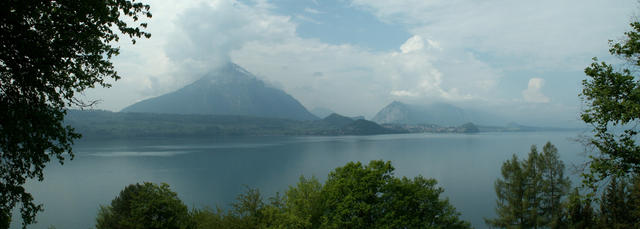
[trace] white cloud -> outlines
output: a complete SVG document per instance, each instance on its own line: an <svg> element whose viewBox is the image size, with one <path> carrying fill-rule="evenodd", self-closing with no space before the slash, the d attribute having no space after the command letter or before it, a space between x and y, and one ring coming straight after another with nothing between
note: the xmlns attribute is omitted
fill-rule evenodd
<svg viewBox="0 0 640 229"><path fill-rule="evenodd" d="M421 49L424 47L424 43L421 37L417 35L414 35L405 42L400 48L400 49L402 52L403 53L407 53L420 50Z"/></svg>
<svg viewBox="0 0 640 229"><path fill-rule="evenodd" d="M466 50L492 55L508 63L510 68L519 69L540 69L580 70L597 54L606 53L607 49L606 41L620 36L627 28L631 13L638 3L634 0L601 1L597 0L567 0L563 1L551 0L529 1L494 0L480 1L448 0L397 0L393 1L383 0L352 0L353 5L369 11L385 21L409 26L412 33L441 42L440 46L450 52L458 52L459 56Z"/></svg>
<svg viewBox="0 0 640 229"><path fill-rule="evenodd" d="M190 69L200 70L200 74L211 69L216 64L229 62L229 53L233 50L238 49L249 42L257 40L265 42L281 42L295 36L295 25L291 23L289 17L271 14L267 4L260 7L250 7L239 2L222 0L207 4L203 3L196 7L190 8L184 11L176 22L178 29L173 33L165 47L167 55L175 62L177 62Z"/></svg>
<svg viewBox="0 0 640 229"><path fill-rule="evenodd" d="M540 78L531 78L528 83L528 88L522 91L522 95L524 99L526 102L537 103L547 103L551 100L540 91L544 84L544 79Z"/></svg>
<svg viewBox="0 0 640 229"><path fill-rule="evenodd" d="M372 115L392 100L405 99L417 102L440 100L457 101L483 97L500 75L486 70L482 64L465 64L474 58L438 57L445 52L431 53L435 50L441 50L439 42L433 39L425 39L419 35L411 37L395 51L385 52L370 51L366 48L347 45L330 45L314 39L303 39L296 35L296 25L289 16L276 15L269 10L273 7L265 2L252 6L234 1L219 0L210 2L197 1L180 7L171 20L164 18L152 28L153 39L139 42L135 47L126 46L122 56L118 57L118 70L125 77L110 89L93 91L93 96L106 99L102 108L118 110L134 102L180 88L221 63L231 60L239 64L272 84L278 85L308 107L327 107L349 115ZM439 61L456 70L443 72L435 65ZM167 7L153 15L163 15L171 8ZM460 71L473 72L473 75L456 74ZM115 98L112 91L118 91ZM315 72L322 72L321 77Z"/></svg>
<svg viewBox="0 0 640 229"><path fill-rule="evenodd" d="M415 97L419 95L416 93L405 90L392 90L390 93L391 95L399 97Z"/></svg>
<svg viewBox="0 0 640 229"><path fill-rule="evenodd" d="M500 75L491 73L487 74L480 65L462 66L458 69L468 69L476 74L472 76L452 74L445 75L433 64L438 60L424 46L422 38L413 36L401 46L398 51L384 52L374 52L352 45L332 45L313 40L298 38L289 40L285 43L267 43L259 41L250 42L241 48L232 52L232 59L252 72L270 81L281 82L284 89L308 107L328 107L335 111L350 115L372 115L393 100L398 99L419 103L433 102L435 100L459 101L483 97L487 87L494 86L484 81L493 82ZM317 72L323 72L319 77ZM461 84L455 82L466 82Z"/></svg>
<svg viewBox="0 0 640 229"><path fill-rule="evenodd" d="M210 2L195 2L181 7L172 20L162 19L162 24L154 24L152 40L138 42L136 46L126 48L118 60L118 70L125 77L112 88L105 90L95 90L92 95L106 99L102 108L117 110L140 100L175 90L191 82L219 64L231 60L246 68L271 84L277 85L309 107L328 107L339 112L351 115L373 115L383 106L395 99L404 99L418 102L438 100L458 101L482 97L494 84L485 82L493 82L500 76L484 70L484 66L476 64L462 65L453 62L468 62L469 58L461 59L453 57L443 58L458 71L474 72L473 75L443 73L435 64L441 58L431 51L441 49L438 41L417 35L410 38L395 51L379 52L369 50L365 47L327 44L315 39L303 39L296 35L296 25L289 16L277 15L271 12L272 6L265 2L251 6L239 2L218 0ZM153 14L163 15L165 10ZM112 96L116 90L119 96Z"/></svg>
<svg viewBox="0 0 640 229"><path fill-rule="evenodd" d="M307 7L304 10L305 12L313 14L322 14L325 12L319 11L319 10Z"/></svg>
<svg viewBox="0 0 640 229"><path fill-rule="evenodd" d="M442 49L439 42L429 39L427 39L427 44L428 42L429 47L442 51Z"/></svg>

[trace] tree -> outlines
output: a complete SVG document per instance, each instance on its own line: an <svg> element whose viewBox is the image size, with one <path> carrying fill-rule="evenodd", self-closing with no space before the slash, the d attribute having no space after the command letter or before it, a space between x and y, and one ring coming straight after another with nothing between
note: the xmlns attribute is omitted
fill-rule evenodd
<svg viewBox="0 0 640 229"><path fill-rule="evenodd" d="M522 177L525 188L523 204L524 208L524 220L522 225L527 228L538 228L546 223L543 216L545 213L541 207L542 201L542 193L543 185L542 174L545 167L543 163L541 155L539 154L536 146L532 145L527 159L521 163L524 169L523 177Z"/></svg>
<svg viewBox="0 0 640 229"><path fill-rule="evenodd" d="M215 211L210 208L198 209L192 210L191 215L195 228L241 228L272 228L268 225L278 221L280 209L273 205L269 205L264 203L261 195L258 189L251 188L247 187L247 191L238 195L235 202L231 203L231 208L226 212L219 208Z"/></svg>
<svg viewBox="0 0 640 229"><path fill-rule="evenodd" d="M444 189L436 187L437 183L434 179L427 179L420 176L411 179L394 177L392 173L394 169L389 162L371 161L367 166L352 162L331 172L324 186L314 177L308 178L301 177L296 186L290 186L283 197L277 194L270 199L270 203L264 203L257 189L249 189L246 193L239 195L231 209L225 213L220 210L215 212L210 209L196 210L192 212L194 223L198 228L470 228L470 224L459 219L460 213L445 199L439 198Z"/></svg>
<svg viewBox="0 0 640 229"><path fill-rule="evenodd" d="M498 217L494 219L484 219L489 226L503 228L562 228L564 221L564 212L561 200L567 193L571 183L564 174L564 164L559 158L556 147L548 141L543 148L542 154L538 153L537 147L533 144L526 160L521 160L514 154L511 159L504 162L501 168L502 177L495 181L495 189L497 197L496 213Z"/></svg>
<svg viewBox="0 0 640 229"><path fill-rule="evenodd" d="M237 202L232 203L232 210L229 215L233 220L231 227L234 228L254 228L261 224L263 220L263 210L265 206L264 202L262 201L262 197L258 189L248 188L247 186L247 192L243 194L238 195L236 199Z"/></svg>
<svg viewBox="0 0 640 229"><path fill-rule="evenodd" d="M193 209L191 213L192 219L196 229L204 229L225 228L224 221L225 223L224 216L224 211L218 208L215 212L210 208L206 207L202 209Z"/></svg>
<svg viewBox="0 0 640 229"><path fill-rule="evenodd" d="M310 228L314 225L320 225L320 218L323 212L322 199L321 192L323 187L316 177L312 177L308 179L303 176L301 176L296 186L290 186L288 190L285 192L284 207L289 219L287 225L296 225L302 228Z"/></svg>
<svg viewBox="0 0 640 229"><path fill-rule="evenodd" d="M309 179L302 177L296 186L290 186L283 197L277 193L275 197L269 198L269 203L264 203L258 189L248 188L246 192L238 195L235 202L231 204L231 209L225 212L218 208L216 212L209 208L200 210L195 208L192 212L193 220L197 228L313 228L317 228L320 224L319 218L323 211L320 201L320 192L322 187L318 180L314 177Z"/></svg>
<svg viewBox="0 0 640 229"><path fill-rule="evenodd" d="M529 226L525 214L526 210L524 206L525 192L527 187L525 181L525 172L520 161L516 155L514 154L511 159L504 162L501 168L502 179L499 178L494 184L497 197L496 204L497 204L496 209L497 219L485 219L485 221L489 226L501 228L510 228L517 225L523 228Z"/></svg>
<svg viewBox="0 0 640 229"><path fill-rule="evenodd" d="M612 228L631 228L630 207L627 202L627 183L624 179L613 177L610 181L600 200L600 213L599 217L600 221L600 226Z"/></svg>
<svg viewBox="0 0 640 229"><path fill-rule="evenodd" d="M627 62L626 68L618 69L611 65L604 62L599 62L595 57L593 63L584 70L588 78L583 81L583 89L580 95L587 108L582 112L581 117L584 122L593 126L594 136L587 141L596 149L597 155L592 155L589 165L589 170L583 174L585 184L595 189L595 184L611 176L621 177L632 173L636 175L640 174L640 146L636 143L638 131L635 127L640 119L640 82L635 74L640 64L640 22L636 21L631 23L632 30L625 33L626 38L619 42L609 41L611 54L621 58Z"/></svg>
<svg viewBox="0 0 640 229"><path fill-rule="evenodd" d="M540 164L542 168L540 172L542 185L541 186L541 209L543 213L544 222L552 228L558 228L562 226L563 222L563 213L562 198L568 194L571 185L569 178L564 175L565 166L562 160L560 160L557 148L548 141L543 148L543 152L540 156Z"/></svg>
<svg viewBox="0 0 640 229"><path fill-rule="evenodd" d="M187 228L191 227L191 219L187 208L178 197L176 193L170 190L169 186L165 183L158 185L147 182L140 184L133 184L125 187L109 206L101 206L96 221L96 229L128 228Z"/></svg>
<svg viewBox="0 0 640 229"><path fill-rule="evenodd" d="M372 228L375 224L375 219L379 219L381 215L379 206L381 201L377 196L383 192L382 187L391 180L393 168L389 162L375 161L371 161L368 166L364 166L359 162L355 163L351 162L342 167L337 168L329 174L322 192L325 209L323 216L323 225L333 228Z"/></svg>
<svg viewBox="0 0 640 229"><path fill-rule="evenodd" d="M630 208L629 210L630 218L632 219L631 226L631 227L636 228L640 228L640 176L637 176L632 178L632 183L631 181L630 189L628 194L628 198L627 202Z"/></svg>
<svg viewBox="0 0 640 229"><path fill-rule="evenodd" d="M448 200L439 198L444 189L435 187L437 182L433 179L426 179L419 176L411 180L405 177L399 178L393 176L393 168L389 162L377 161L371 161L366 167L359 162L355 163L351 162L344 166L337 168L329 174L328 178L322 190L323 205L322 228L470 228L470 224L459 219L459 213L449 204Z"/></svg>
<svg viewBox="0 0 640 229"><path fill-rule="evenodd" d="M74 139L81 137L70 126L66 126L63 121L68 106L86 106L91 104L76 99L75 94L96 86L110 87L107 79L120 79L110 60L119 53L119 48L112 45L123 35L131 38L134 43L136 38L144 37L149 38L150 34L142 30L148 25L137 21L142 17L151 17L150 7L135 0L89 0L85 1L11 0L2 0L0 4L0 212L2 221L8 221L13 208L20 202L23 227L34 222L37 212L42 210L42 206L34 204L32 195L25 190L24 184L29 179L43 180L43 167L53 158L63 163L66 155L73 160L72 146Z"/></svg>
<svg viewBox="0 0 640 229"><path fill-rule="evenodd" d="M575 188L574 191L569 194L568 200L565 204L565 214L567 217L566 223L568 228L579 229L596 228L595 219L595 214L593 209L591 205L591 198L586 198L580 194L578 188Z"/></svg>
<svg viewBox="0 0 640 229"><path fill-rule="evenodd" d="M447 199L442 199L438 196L445 191L441 188L436 187L437 183L435 179L427 179L421 176L418 176L411 179L405 177L392 179L383 189L381 205L382 215L376 224L377 228L470 228L470 224L459 219L460 215Z"/></svg>

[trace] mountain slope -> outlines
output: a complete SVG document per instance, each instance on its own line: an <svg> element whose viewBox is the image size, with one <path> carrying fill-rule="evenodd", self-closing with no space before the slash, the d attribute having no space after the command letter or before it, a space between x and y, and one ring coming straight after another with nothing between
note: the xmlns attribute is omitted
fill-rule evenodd
<svg viewBox="0 0 640 229"><path fill-rule="evenodd" d="M332 114L328 116L321 120L323 122L331 126L341 127L345 126L354 122L354 119L336 114L337 113L332 113Z"/></svg>
<svg viewBox="0 0 640 229"><path fill-rule="evenodd" d="M268 86L250 73L235 64L229 64L219 70L211 73L193 83L173 92L139 102L124 108L121 112L133 112L179 114L237 115L276 118L283 118L297 120L316 120L317 118L308 111L293 97L281 90Z"/></svg>
<svg viewBox="0 0 640 229"><path fill-rule="evenodd" d="M378 112L372 120L378 123L413 124L433 124L450 126L463 124L471 121L471 119L464 110L449 104L439 103L422 106L411 105L395 101Z"/></svg>
<svg viewBox="0 0 640 229"><path fill-rule="evenodd" d="M319 118L323 119L324 118L334 113L336 113L335 112L327 108L319 107L313 108L315 109L310 110L310 112Z"/></svg>

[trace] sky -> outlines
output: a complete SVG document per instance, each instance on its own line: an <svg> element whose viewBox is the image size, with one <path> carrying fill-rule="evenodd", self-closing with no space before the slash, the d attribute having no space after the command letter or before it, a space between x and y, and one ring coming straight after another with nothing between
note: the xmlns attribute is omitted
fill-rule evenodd
<svg viewBox="0 0 640 229"><path fill-rule="evenodd" d="M287 92L309 109L323 107L348 116L363 115L370 118L392 101L419 104L446 102L465 108L491 111L523 124L540 125L555 125L579 122L578 114L583 107L579 98L585 68L591 63L593 57L608 61L620 61L608 54L608 40L621 40L639 9L636 0L543 0L533 1L487 0L478 1L462 0L233 0L149 0L153 17L147 20L152 37L132 45L123 38L119 44L122 53L112 60L121 78L109 89L97 88L84 92L84 98L101 102L94 108L116 111L141 100L177 90L227 62L236 63L266 82Z"/></svg>

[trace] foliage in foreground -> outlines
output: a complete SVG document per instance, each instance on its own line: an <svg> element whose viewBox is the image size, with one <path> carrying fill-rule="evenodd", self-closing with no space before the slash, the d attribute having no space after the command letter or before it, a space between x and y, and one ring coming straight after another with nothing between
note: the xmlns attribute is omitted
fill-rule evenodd
<svg viewBox="0 0 640 229"><path fill-rule="evenodd" d="M288 188L283 195L277 194L265 202L258 189L250 189L239 195L228 211L208 208L197 209L187 212L186 208L166 184L159 186L149 183L130 185L107 207L102 207L97 218L97 228L287 228L470 228L470 224L459 219L460 213L445 199L439 198L444 189L436 187L436 181L419 176L412 179L404 177L400 178L393 176L393 168L389 162L372 161L367 165L352 162L331 172L323 186L316 178L301 177L297 184Z"/></svg>
<svg viewBox="0 0 640 229"><path fill-rule="evenodd" d="M599 200L600 210L598 213L596 221L600 227L619 228L640 228L640 177L635 177L633 178L614 178L610 181Z"/></svg>
<svg viewBox="0 0 640 229"><path fill-rule="evenodd" d="M637 74L640 66L640 20L630 23L632 30L625 33L625 38L619 42L610 41L610 53L626 61L621 70L604 62L598 62L594 57L594 62L584 70L588 78L583 81L583 89L580 95L584 102L586 108L581 115L582 120L593 127L594 136L588 140L588 144L594 147L597 153L590 158L589 171L584 174L586 184L595 189L598 182L607 180L612 177L635 176L640 175L640 147L637 143L638 137L637 125L640 120L640 81Z"/></svg>
<svg viewBox="0 0 640 229"><path fill-rule="evenodd" d="M495 184L497 198L496 219L485 219L487 225L498 228L623 228L640 228L640 178L612 178L598 200L592 195L581 194L578 188L574 188L572 192L569 192L570 185L568 179L564 175L564 163L559 159L556 147L548 142L543 148L543 152L538 154L536 146L532 146L527 158L521 161L514 155L511 159L504 162L501 169L502 177L497 180Z"/></svg>
<svg viewBox="0 0 640 229"><path fill-rule="evenodd" d="M514 225L518 225L523 228L530 228L547 227L556 228L561 227L565 223L561 200L568 192L570 187L570 182L564 174L564 163L560 160L556 147L548 142L543 148L543 152L538 154L537 147L533 145L527 159L520 161L514 153L511 160L505 161L501 169L502 177L495 182L495 189L497 197L496 219L487 219L486 223L491 226L504 228L508 228Z"/></svg>
<svg viewBox="0 0 640 229"><path fill-rule="evenodd" d="M43 180L43 170L47 162L53 159L63 163L66 154L73 158L72 146L74 139L81 137L63 121L68 106L88 106L74 96L95 85L109 87L108 79L120 79L111 62L111 58L119 53L119 48L112 45L122 36L130 38L150 37L149 33L142 31L148 24L137 22L140 18L151 17L150 6L137 1L125 0L109 0L99 1L1 0L0 5L0 66L0 226L8 225L13 208L19 205L23 226L34 223L37 212L42 210L42 206L35 204L32 195L23 187L28 179Z"/></svg>
<svg viewBox="0 0 640 229"><path fill-rule="evenodd" d="M167 184L156 185L152 183L146 182L142 184L132 184L126 187L120 193L111 203L109 206L101 206L96 221L96 229L127 228L187 228L191 220L188 214L188 209L178 197L176 193L170 190Z"/></svg>

